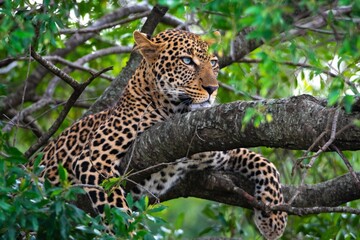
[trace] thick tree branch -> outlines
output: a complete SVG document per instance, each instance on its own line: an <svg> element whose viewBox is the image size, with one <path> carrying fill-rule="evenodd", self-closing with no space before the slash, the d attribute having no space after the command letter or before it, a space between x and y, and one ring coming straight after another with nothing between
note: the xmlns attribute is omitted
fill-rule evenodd
<svg viewBox="0 0 360 240"><path fill-rule="evenodd" d="M192 112L181 116L176 116L172 120L156 125L141 135L132 146L136 146L132 154L128 154L120 169L125 169L127 162L131 158L130 166L136 170L144 169L151 166L155 166L159 163L170 162L190 154L206 151L232 149L240 147L248 147L265 146L269 147L304 150L308 149L319 135L327 129L327 123L333 116L334 109L326 107L326 103L308 95L303 95L286 99L245 102L236 102L218 106L205 110ZM360 150L360 129L351 125L353 120L360 118L360 112L349 114L340 109L337 125L337 129L341 130L346 126L351 126L336 134L336 139L332 143L342 150ZM248 107L255 108L264 115L271 114L273 121L261 123L259 127L254 127L252 123L243 126L242 120ZM317 147L311 151L317 151L331 136L327 133Z"/></svg>
<svg viewBox="0 0 360 240"><path fill-rule="evenodd" d="M259 207L268 208L261 203L249 201L249 193L253 195L254 185L249 180L242 176L235 173L202 171L190 172L164 195L159 198L150 198L151 202L164 201L182 197L194 197L211 200L235 206L251 209ZM354 183L353 178L350 173L344 175L331 180L316 184L307 184L302 187L287 185L283 186L283 191L286 202L298 191L300 192L291 206L283 205L274 208L274 210L282 210L287 212L291 215L303 215L323 213L336 212L360 214L359 210L345 207L336 207L354 200L360 199L360 191ZM87 196L85 195L80 197L76 203L79 207L92 214L96 215ZM128 191L133 186L130 181L126 185ZM360 177L360 172L358 172L356 177Z"/></svg>

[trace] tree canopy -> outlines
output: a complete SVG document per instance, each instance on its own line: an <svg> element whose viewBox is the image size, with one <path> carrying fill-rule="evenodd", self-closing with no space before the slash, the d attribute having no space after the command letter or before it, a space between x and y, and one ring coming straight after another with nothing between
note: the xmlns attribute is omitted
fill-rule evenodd
<svg viewBox="0 0 360 240"><path fill-rule="evenodd" d="M133 49L133 32L138 29L150 36L169 28L179 28L197 33L212 44L210 50L218 56L220 65L218 102L219 106L182 115L154 127L139 137L122 164L131 170L124 175L124 179L110 179L102 186L106 189L121 182L128 188L166 164L187 155L205 151L249 147L261 153L276 165L280 171L287 204L271 209L252 199L253 185L241 176L220 172L192 172L161 199L145 198L135 202L128 196L129 205L136 209L133 222L128 223L129 216L116 209L107 209L107 216L119 237L129 238L132 232L136 232L135 238L160 239L193 238L207 236L254 238L260 236L251 220L252 211L245 209L284 210L291 214L284 238L355 239L360 237L358 232L360 187L359 157L360 141L360 2L348 0L328 1L256 1L252 0L175 1L38 1L0 0L0 233L6 240L34 235L40 238L49 238L55 235L62 239L114 238L104 233L99 216L90 216L81 186L73 187L66 180L66 171L60 167L62 186L54 187L45 182L43 187L39 187L36 176L41 169L30 171L23 167L31 156L52 137L56 136L76 120L88 114L98 112L115 104L128 80L142 58ZM195 197L210 200L184 199L180 197ZM159 201L171 200L159 205L150 205Z"/></svg>

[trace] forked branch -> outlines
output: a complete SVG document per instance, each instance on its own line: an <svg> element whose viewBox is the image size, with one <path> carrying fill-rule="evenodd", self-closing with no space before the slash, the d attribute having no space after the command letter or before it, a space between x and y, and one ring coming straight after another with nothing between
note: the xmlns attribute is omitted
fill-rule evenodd
<svg viewBox="0 0 360 240"><path fill-rule="evenodd" d="M79 83L71 77L64 72L59 69L54 65L50 62L44 59L32 49L31 54L37 61L47 69L68 83L74 90L68 101L66 103L63 109L56 120L47 132L39 138L37 142L33 145L25 152L25 156L28 158L34 154L40 147L46 143L49 139L56 131L64 120L71 108L75 103L85 89L92 81L103 73L112 69L112 67L106 68L92 75L88 80L83 83Z"/></svg>

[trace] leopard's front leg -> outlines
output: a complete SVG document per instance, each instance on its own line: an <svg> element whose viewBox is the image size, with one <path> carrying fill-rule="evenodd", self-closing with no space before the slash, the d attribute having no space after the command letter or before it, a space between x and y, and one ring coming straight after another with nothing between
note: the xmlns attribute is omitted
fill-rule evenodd
<svg viewBox="0 0 360 240"><path fill-rule="evenodd" d="M173 164L151 175L149 179L145 180L138 186L134 187L132 191L133 195L138 196L149 194L159 196L163 194L168 190L182 177L189 171L208 169L234 172L239 173L255 183L255 194L256 199L270 205L275 205L282 204L284 201L280 183L279 174L274 165L262 156L247 149L242 148L226 151L198 153L188 158L184 158L180 159ZM273 212L269 215L259 210L255 209L255 213L254 220L258 228L264 237L268 239L278 239L283 233L285 229L287 221L287 213L283 212Z"/></svg>

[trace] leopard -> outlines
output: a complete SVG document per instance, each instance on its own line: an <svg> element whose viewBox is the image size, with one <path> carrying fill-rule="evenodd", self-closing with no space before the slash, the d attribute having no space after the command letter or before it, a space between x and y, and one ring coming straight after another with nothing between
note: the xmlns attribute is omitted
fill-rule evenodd
<svg viewBox="0 0 360 240"><path fill-rule="evenodd" d="M179 114L185 114L189 112L208 108L214 105L219 86L218 78L219 68L219 61L215 54L210 53L209 44L198 35L185 30L171 29L159 33L153 37L135 30L133 34L135 45L134 50L141 54L142 60L127 84L121 96L114 106L100 112L82 118L66 129L56 138L50 141L42 150L42 157L39 165L43 167L40 176L41 181L47 180L54 185L60 185L59 165L63 166L68 172L68 179L71 184L83 184L85 190L91 200L92 206L102 216L106 205L123 209L130 210L126 201L126 194L130 193L135 197L140 197L145 195L162 196L190 171L200 171L204 170L219 171L230 171L244 176L255 184L254 197L269 206L283 204L284 200L280 180L280 175L274 164L259 154L245 148L222 151L214 151L197 153L177 160L172 164L166 166L143 181L135 185L131 190L126 193L120 185L110 192L106 192L99 187L105 179L122 176L122 170L120 164L136 139L151 126L168 120ZM281 237L286 227L287 221L287 213L279 211L265 212L254 208L254 221L261 234L267 239L277 239Z"/></svg>

